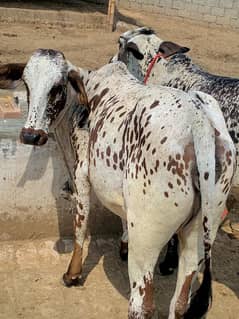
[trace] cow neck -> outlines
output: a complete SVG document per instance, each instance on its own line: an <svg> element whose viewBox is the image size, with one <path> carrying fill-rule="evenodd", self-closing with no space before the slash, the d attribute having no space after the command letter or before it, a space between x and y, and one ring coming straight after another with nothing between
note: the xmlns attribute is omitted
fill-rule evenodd
<svg viewBox="0 0 239 319"><path fill-rule="evenodd" d="M93 89L91 86L91 81L94 76L96 72L96 71L87 70L85 69L80 68L78 69L83 82L88 99L88 102L91 97Z"/></svg>
<svg viewBox="0 0 239 319"><path fill-rule="evenodd" d="M169 86L187 91L191 89L200 89L201 85L205 82L205 77L203 71L198 67L191 63L190 64L186 61L184 56L180 57L176 56L172 56L171 58L162 62L155 64L155 77L150 79L150 83L152 83Z"/></svg>
<svg viewBox="0 0 239 319"><path fill-rule="evenodd" d="M147 83L148 79L150 76L153 68L158 59L163 58L162 52L161 54L160 52L158 53L153 57L148 66L145 76L143 81L145 85Z"/></svg>
<svg viewBox="0 0 239 319"><path fill-rule="evenodd" d="M70 138L72 130L73 119L73 115L78 103L77 96L75 92L72 88L70 84L68 84L67 91L67 101L65 106L63 112L54 127L54 134L57 143L61 151L65 165L67 169L70 178L73 182L73 168L76 157L75 151L71 143L71 138Z"/></svg>

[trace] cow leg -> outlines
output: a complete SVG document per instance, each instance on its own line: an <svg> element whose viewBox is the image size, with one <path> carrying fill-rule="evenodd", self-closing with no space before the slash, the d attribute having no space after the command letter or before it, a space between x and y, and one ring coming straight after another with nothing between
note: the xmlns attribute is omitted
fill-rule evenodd
<svg viewBox="0 0 239 319"><path fill-rule="evenodd" d="M125 219L121 219L123 230L123 234L121 238L120 249L120 256L123 261L127 261L128 259L128 234L127 221Z"/></svg>
<svg viewBox="0 0 239 319"><path fill-rule="evenodd" d="M157 223L152 223L151 219L144 220L143 223L131 222L130 215L128 219L129 227L128 231L129 237L129 244L128 267L131 291L128 318L131 319L151 319L155 310L153 294L153 279L154 269L160 252L167 240L172 235L167 232L163 234L160 231Z"/></svg>
<svg viewBox="0 0 239 319"><path fill-rule="evenodd" d="M67 271L63 276L64 285L69 286L75 285L79 283L79 277L82 271L82 253L83 245L85 238L86 234L90 203L90 186L87 173L88 173L88 166L87 161L82 164L81 162L81 167L77 167L75 174L75 187L76 191L73 195L76 206L76 212L74 216L74 230L75 238L74 249L72 257Z"/></svg>
<svg viewBox="0 0 239 319"><path fill-rule="evenodd" d="M204 255L202 237L203 232L201 222L201 212L195 218L189 225L179 232L178 236L179 240L179 265L178 272L176 289L170 305L169 319L183 319L187 309L190 301L191 289L193 283L197 276L198 271L202 260L203 260Z"/></svg>
<svg viewBox="0 0 239 319"><path fill-rule="evenodd" d="M169 240L171 241L168 242L166 255L163 262L161 262L159 266L160 272L163 275L171 275L177 267L178 265L178 238L176 234Z"/></svg>

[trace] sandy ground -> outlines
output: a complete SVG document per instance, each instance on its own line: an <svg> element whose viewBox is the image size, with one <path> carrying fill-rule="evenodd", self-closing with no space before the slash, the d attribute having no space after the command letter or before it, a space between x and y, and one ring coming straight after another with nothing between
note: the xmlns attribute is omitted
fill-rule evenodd
<svg viewBox="0 0 239 319"><path fill-rule="evenodd" d="M87 319L104 318L122 319L127 317L127 299L129 293L127 271L127 265L119 260L118 253L118 238L93 238L89 246L89 254L86 260L83 275L85 282L83 287L68 289L60 285L60 279L69 261L69 254L60 254L54 250L54 244L56 240L15 242L0 242L0 319L31 318L37 319L44 318L83 318ZM84 30L49 24L41 25L0 23L0 62L24 62L34 50L40 47L59 49L63 51L68 59L79 66L94 69L107 62L117 49L117 40L120 33L126 29L124 24L114 33L110 33L103 30ZM238 76L239 52L238 32L215 27L207 28L191 22L186 22L179 19L122 10L123 19L131 25L135 23L149 25L154 28L162 38L175 41L179 43L192 48L191 55L198 63L215 73L231 76ZM222 232L218 235L214 251L214 301L213 306L208 316L209 319L237 319L239 311L239 241L230 239ZM155 282L155 288L158 312L156 318L167 319L167 313L175 282L175 275L169 278L161 277L156 273ZM238 221L238 208L235 208L232 218Z"/></svg>
<svg viewBox="0 0 239 319"><path fill-rule="evenodd" d="M127 271L127 263L121 261L118 255L118 238L95 237L87 241L85 247L85 260L82 280L83 286L67 288L61 284L61 277L69 262L70 254L59 254L55 249L55 239L15 242L0 242L0 280L1 284L0 297L0 319L7 319L44 319L56 319L69 318L74 319L83 318L87 319L104 318L122 319L127 317L127 310L129 291L129 285ZM237 319L239 311L238 259L239 241L232 242L224 233L219 233L214 250L214 279L213 283L214 295L214 300L212 308L209 313L208 319ZM173 293L176 276L165 277L159 276L157 269L154 280L155 290L155 298L157 309L155 318L166 319L170 300ZM71 242L66 242L67 249L71 246Z"/></svg>

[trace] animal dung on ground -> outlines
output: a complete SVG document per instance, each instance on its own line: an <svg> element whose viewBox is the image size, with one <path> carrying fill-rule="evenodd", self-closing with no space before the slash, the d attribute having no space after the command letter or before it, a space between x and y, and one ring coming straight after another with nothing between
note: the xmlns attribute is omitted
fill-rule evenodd
<svg viewBox="0 0 239 319"><path fill-rule="evenodd" d="M14 100L14 98L10 96L0 96L0 119L13 119L20 118L21 116L21 111L20 109Z"/></svg>

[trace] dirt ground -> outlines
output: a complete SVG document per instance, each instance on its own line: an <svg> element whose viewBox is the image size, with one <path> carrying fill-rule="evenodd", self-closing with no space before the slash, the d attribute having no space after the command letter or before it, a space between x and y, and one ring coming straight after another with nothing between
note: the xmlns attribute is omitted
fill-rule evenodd
<svg viewBox="0 0 239 319"><path fill-rule="evenodd" d="M43 241L5 242L0 243L0 319L31 318L37 319L44 318L83 318L87 319L104 318L122 319L127 317L127 300L129 293L127 270L127 265L119 260L118 253L118 238L98 238L94 237L88 245L89 255L86 259L83 275L84 286L70 289L63 287L60 283L61 274L65 271L70 255L58 253L54 248L55 238ZM0 63L13 62L24 62L34 50L40 47L45 48L52 48L62 50L70 61L82 67L93 69L105 64L117 49L117 41L119 34L128 28L124 23L118 24L118 30L113 33L103 30L85 30L56 25L51 23L43 25L7 23L0 22ZM227 29L203 26L190 22L171 17L122 10L121 15L131 28L134 24L144 24L153 27L162 38L175 41L191 48L191 55L196 62L213 72L230 76L238 76L239 54L238 32ZM214 292L214 299L212 308L208 316L209 319L237 319L239 311L239 241L230 239L226 234L221 231L218 235L214 249L214 280L213 284ZM158 311L155 318L166 319L170 300L173 292L176 277L160 277L156 271L155 283L156 303ZM234 208L231 218L238 221L238 208Z"/></svg>

